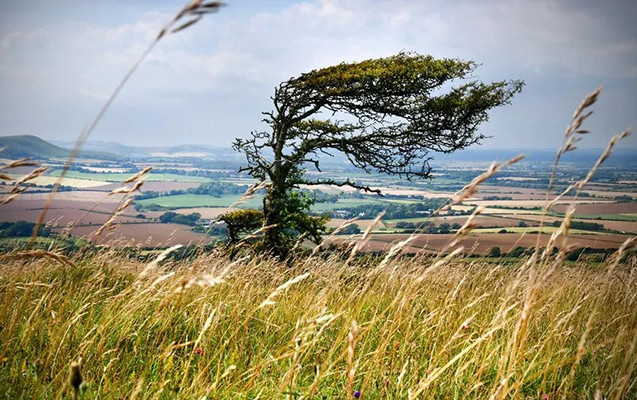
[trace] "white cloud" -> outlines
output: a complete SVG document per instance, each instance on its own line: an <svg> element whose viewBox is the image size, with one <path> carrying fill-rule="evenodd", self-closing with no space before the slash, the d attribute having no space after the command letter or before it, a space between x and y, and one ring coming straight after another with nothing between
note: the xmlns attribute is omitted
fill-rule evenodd
<svg viewBox="0 0 637 400"><path fill-rule="evenodd" d="M242 107L250 112L264 107L276 84L305 71L337 63L391 55L404 50L437 56L473 59L484 64L477 73L485 79L561 76L571 79L633 80L637 77L637 44L634 37L623 35L591 9L568 7L564 3L546 0L534 1L497 1L314 0L297 3L281 10L264 9L252 14L224 12L207 17L193 28L165 38L151 54L127 86L116 103L120 107L131 105L148 110L159 108L165 112L157 116L157 132L171 138L167 128L172 114L185 115L193 109L184 101L195 96L200 101L211 100L210 109L222 110L216 119L220 129L239 126L247 133L261 117L256 113L236 122L237 111L229 107ZM83 23L34 25L0 34L0 106L33 105L52 113L62 107L74 108L80 103L97 108L170 17L166 13L148 12L129 24L105 24L97 17ZM14 112L0 110L0 121L10 126L19 126ZM203 138L208 128L192 122L193 134ZM549 99L555 108L565 97ZM125 133L129 128L123 122L119 125ZM19 123L27 123L28 117L22 116ZM541 85L528 91L543 91ZM205 119L202 112L193 119ZM596 87L596 81L586 87Z"/></svg>

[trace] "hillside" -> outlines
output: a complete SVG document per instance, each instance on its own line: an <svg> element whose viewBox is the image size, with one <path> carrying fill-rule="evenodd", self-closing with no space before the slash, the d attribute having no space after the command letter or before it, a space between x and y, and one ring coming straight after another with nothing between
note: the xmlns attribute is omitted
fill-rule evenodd
<svg viewBox="0 0 637 400"><path fill-rule="evenodd" d="M591 399L594 390L597 398L635 399L635 334L637 327L636 277L630 270L631 261L601 264L592 269L583 264L547 268L556 259L528 269L523 258L514 264L494 264L456 257L441 259L426 257L380 261L368 258L346 263L347 255L313 256L287 264L260 257L240 257L233 261L217 252L190 259L144 262L107 249L93 256L79 255L68 258L53 252L24 252L4 257L0 293L0 338L3 360L0 389L6 398L72 398L73 385L82 387L81 399L97 398L264 399L302 398L357 399ZM69 365L75 365L77 379L70 380Z"/></svg>
<svg viewBox="0 0 637 400"><path fill-rule="evenodd" d="M49 158L65 158L70 155L71 150L54 145L34 135L17 135L13 136L6 136L0 137L0 149L1 147L0 157L12 159L25 158L25 157L38 159ZM116 154L99 151L80 151L80 156L84 158L92 158L108 160L121 160L125 158Z"/></svg>
<svg viewBox="0 0 637 400"><path fill-rule="evenodd" d="M218 147L201 144L182 144L171 146L134 146L111 142L97 141L89 141L84 145L84 149L92 151L99 150L113 153L132 158L141 158L145 159L152 158L156 159L159 158L168 159L173 158L186 157L210 160L239 161L243 159L241 155L229 147ZM71 147L74 143L66 141L54 141L55 144L65 147Z"/></svg>

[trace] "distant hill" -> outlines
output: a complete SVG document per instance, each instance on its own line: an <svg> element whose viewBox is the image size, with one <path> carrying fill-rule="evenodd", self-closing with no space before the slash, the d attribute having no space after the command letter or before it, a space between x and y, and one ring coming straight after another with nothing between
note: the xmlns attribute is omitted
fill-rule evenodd
<svg viewBox="0 0 637 400"><path fill-rule="evenodd" d="M14 136L0 136L0 158L17 159L26 157L36 159L61 158L66 158L71 154L71 150L53 144L33 135L18 135ZM122 160L126 158L119 155L102 151L93 151L81 150L79 156L83 158L92 158L104 160Z"/></svg>
<svg viewBox="0 0 637 400"><path fill-rule="evenodd" d="M243 164L245 156L229 147L217 147L199 144L183 144L171 146L130 146L114 142L88 141L80 153L81 157L115 161L131 159L159 159L166 160L183 157L211 161L217 163L229 161L234 169L235 164ZM524 149L472 147L467 149L449 154L444 154L432 152L434 166L454 162L464 161L479 162L502 161L521 153L526 154L525 162L554 162L557 149L528 148ZM56 141L48 142L36 136L23 135L0 137L0 148L5 147L4 151L0 152L0 158L52 158L67 157L74 142ZM605 162L606 166L618 165L627 166L637 166L637 149L618 147L613 151L613 155ZM563 162L593 164L604 149L582 148L564 155ZM321 156L321 163L327 167L349 168L349 163L344 155L335 152L333 157Z"/></svg>
<svg viewBox="0 0 637 400"><path fill-rule="evenodd" d="M554 162L555 160L557 149L537 148L498 148L472 147L467 149L448 154L432 153L434 159L434 163L442 164L448 162L468 161L471 162L483 161L487 162L494 161L504 161L513 157L519 154L525 154L524 162ZM618 145L613 151L612 155L603 164L607 166L612 165L633 166L637 165L637 148L624 148ZM595 162L605 150L598 148L581 148L576 151L565 153L561 160L565 162L591 164Z"/></svg>
<svg viewBox="0 0 637 400"><path fill-rule="evenodd" d="M229 147L217 147L199 144L182 144L171 146L131 146L118 143L98 141L89 141L84 146L84 150L97 150L106 151L128 157L133 158L167 158L188 157L212 160L221 160L236 161L243 160L243 156ZM71 142L55 141L56 144L63 146L70 146Z"/></svg>

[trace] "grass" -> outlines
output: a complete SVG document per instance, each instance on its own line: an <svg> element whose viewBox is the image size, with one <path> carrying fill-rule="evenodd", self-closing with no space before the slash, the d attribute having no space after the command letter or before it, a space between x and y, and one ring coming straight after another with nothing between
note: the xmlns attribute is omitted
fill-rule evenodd
<svg viewBox="0 0 637 400"><path fill-rule="evenodd" d="M598 390L603 398L636 398L635 343L637 336L637 277L626 264L607 274L609 266L545 269L458 259L436 266L431 258L403 260L381 266L371 259L345 267L340 257L310 258L290 266L266 259L246 258L234 262L219 254L205 255L188 262L151 266L108 252L73 259L75 267L43 259L10 261L3 266L0 287L0 363L0 390L9 398L58 398L71 390L67 382L70 362L83 356L82 375L87 389L84 398L264 398L348 398L347 370L353 370L352 388L362 392L362 398L543 398L593 398Z"/></svg>
<svg viewBox="0 0 637 400"><path fill-rule="evenodd" d="M66 178L71 178L81 180L115 182L122 182L134 175L131 173L91 173L75 171L68 171L66 174ZM155 173L151 173L147 174L145 180L147 181L170 182L194 182L203 183L212 181L209 178L176 174ZM62 170L53 170L48 175L56 177L60 175Z"/></svg>
<svg viewBox="0 0 637 400"><path fill-rule="evenodd" d="M238 200L242 196L234 195L226 195L219 197L214 197L206 195L184 194L183 195L165 196L155 198L139 200L135 203L146 206L152 204L153 204L172 209L185 208L208 207L228 207ZM255 197L246 201L242 207L258 207L262 205L262 199L258 196Z"/></svg>
<svg viewBox="0 0 637 400"><path fill-rule="evenodd" d="M574 218L583 219L609 220L624 221L637 221L637 214L628 213L626 214L587 214L583 215L581 214L577 214L573 216Z"/></svg>

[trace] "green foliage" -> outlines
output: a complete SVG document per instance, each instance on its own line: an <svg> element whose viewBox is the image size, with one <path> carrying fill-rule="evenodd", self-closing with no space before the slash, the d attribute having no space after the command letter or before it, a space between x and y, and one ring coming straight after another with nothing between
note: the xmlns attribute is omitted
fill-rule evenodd
<svg viewBox="0 0 637 400"><path fill-rule="evenodd" d="M572 220L570 223L570 229L586 230L591 231L604 231L604 225L600 223L587 222L583 221ZM561 221L557 220L552 223L552 227L558 227L561 225Z"/></svg>
<svg viewBox="0 0 637 400"><path fill-rule="evenodd" d="M512 249L511 249L507 255L509 256L507 257L519 258L525 254L527 250L525 247L519 246L517 246Z"/></svg>
<svg viewBox="0 0 637 400"><path fill-rule="evenodd" d="M498 246L494 246L489 250L488 257L500 257L502 256L502 252L500 247Z"/></svg>
<svg viewBox="0 0 637 400"><path fill-rule="evenodd" d="M159 221L163 223L173 223L187 225L192 226L196 225L196 223L200 218L202 214L195 212L187 215L180 214L170 211L163 214L159 217Z"/></svg>
<svg viewBox="0 0 637 400"><path fill-rule="evenodd" d="M430 199L425 199L406 204L385 202L374 204L364 204L354 207L339 207L338 210L342 213L346 213L342 216L350 218L357 216L363 219L374 219L380 212L385 211L384 218L389 219L418 218L429 215L430 212L437 209L448 201L443 198L432 198Z"/></svg>
<svg viewBox="0 0 637 400"><path fill-rule="evenodd" d="M282 231L285 243L291 246L299 235L303 235L316 243L320 242L321 236L325 231L325 224L329 219L329 215L314 216L309 214L309 210L314 203L313 197L306 193L293 190L289 190L284 198L281 223L286 228Z"/></svg>
<svg viewBox="0 0 637 400"><path fill-rule="evenodd" d="M637 200L633 197L629 195L620 195L615 197L615 201L618 203L630 203L635 201Z"/></svg>
<svg viewBox="0 0 637 400"><path fill-rule="evenodd" d="M229 243L233 244L239 241L240 235L249 233L261 227L264 220L264 216L262 211L253 209L248 209L244 210L237 210L228 212L219 217L219 220L225 223L226 225L229 241Z"/></svg>
<svg viewBox="0 0 637 400"><path fill-rule="evenodd" d="M0 222L0 238L19 237L29 237L32 235L35 223L23 221L19 221L15 222ZM50 234L50 228L47 226L42 226L38 232L38 236L44 237L48 237Z"/></svg>

